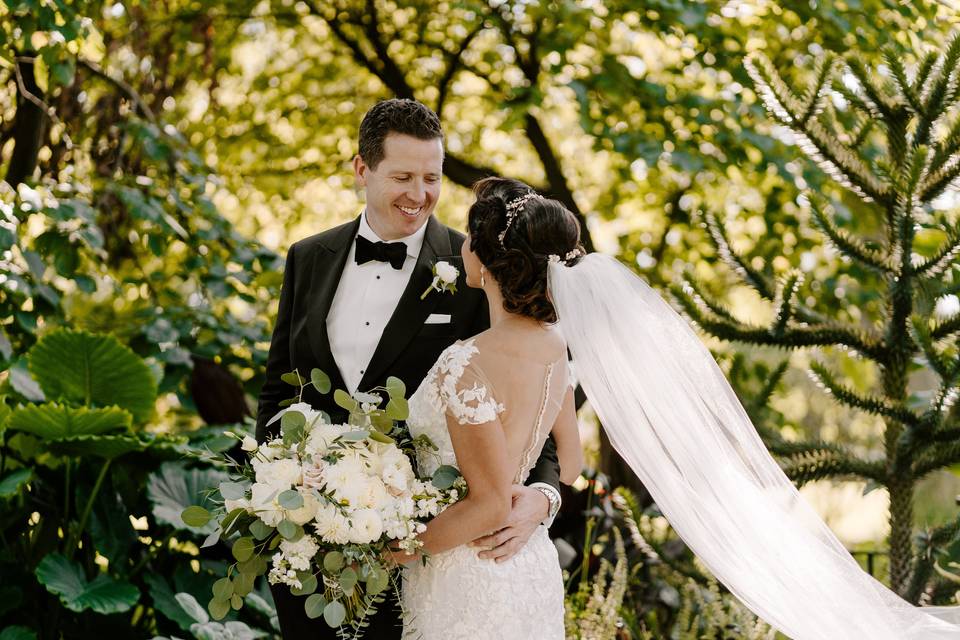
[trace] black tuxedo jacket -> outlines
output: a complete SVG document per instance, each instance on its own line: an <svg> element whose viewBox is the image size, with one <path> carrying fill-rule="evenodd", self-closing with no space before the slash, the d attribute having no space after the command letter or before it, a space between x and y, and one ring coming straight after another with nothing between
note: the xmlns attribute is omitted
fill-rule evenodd
<svg viewBox="0 0 960 640"><path fill-rule="evenodd" d="M484 293L466 285L460 249L465 237L430 217L427 223L423 245L409 281L366 369L359 387L360 392L384 385L388 376L397 376L406 383L408 397L418 387L442 351L456 340L468 338L488 328L489 316ZM330 349L326 325L327 316L360 221L359 217L353 221L295 243L288 251L278 311L267 362L265 382L260 393L256 429L257 441L262 441L279 433L279 420L267 428L266 424L278 411L280 402L295 395L296 389L280 380L282 374L296 370L308 380L311 368L319 368L330 377L333 389L344 388L345 384ZM284 637L335 638L322 619L310 620L304 615L303 598L290 595L287 589L272 588ZM538 463L529 476L528 483L545 482L559 489L559 468L552 436L547 441ZM441 259L454 264L460 272L456 294L433 291L422 300L420 296L433 280L432 266ZM366 634L368 638L400 638L399 620L390 601L382 603ZM333 402L332 394L320 395L311 386L304 391L303 400L315 408L325 411L336 422L345 421L346 413ZM431 313L450 314L450 324L423 324Z"/></svg>

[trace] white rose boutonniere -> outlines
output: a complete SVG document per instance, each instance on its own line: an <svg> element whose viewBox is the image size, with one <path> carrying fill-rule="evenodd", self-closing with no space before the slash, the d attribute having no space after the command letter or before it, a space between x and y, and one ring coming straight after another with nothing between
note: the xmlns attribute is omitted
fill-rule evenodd
<svg viewBox="0 0 960 640"><path fill-rule="evenodd" d="M429 287L425 290L421 296L421 300L425 299L432 289L443 292L448 291L452 293L456 293L456 283L459 273L458 269L446 261L439 261L434 264L433 269L434 278Z"/></svg>

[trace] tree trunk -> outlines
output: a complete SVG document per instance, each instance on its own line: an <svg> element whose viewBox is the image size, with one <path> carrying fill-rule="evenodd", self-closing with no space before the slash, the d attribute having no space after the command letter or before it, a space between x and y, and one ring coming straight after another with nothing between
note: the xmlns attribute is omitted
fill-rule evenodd
<svg viewBox="0 0 960 640"><path fill-rule="evenodd" d="M37 166L39 152L46 129L47 117L43 110L23 93L24 89L38 100L43 100L44 94L37 84L34 73L34 64L32 58L23 57L16 61L23 87L18 81L18 92L14 131L14 149L5 179L14 188L32 176Z"/></svg>

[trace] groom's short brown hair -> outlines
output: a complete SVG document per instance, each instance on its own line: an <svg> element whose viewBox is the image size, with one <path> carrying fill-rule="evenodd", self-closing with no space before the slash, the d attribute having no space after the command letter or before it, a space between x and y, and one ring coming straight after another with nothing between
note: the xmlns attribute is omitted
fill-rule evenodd
<svg viewBox="0 0 960 640"><path fill-rule="evenodd" d="M359 154L365 164L372 169L376 168L384 156L384 141L390 133L405 134L422 140L443 139L443 133L439 117L429 108L416 100L406 99L388 99L378 103L364 115L359 131Z"/></svg>

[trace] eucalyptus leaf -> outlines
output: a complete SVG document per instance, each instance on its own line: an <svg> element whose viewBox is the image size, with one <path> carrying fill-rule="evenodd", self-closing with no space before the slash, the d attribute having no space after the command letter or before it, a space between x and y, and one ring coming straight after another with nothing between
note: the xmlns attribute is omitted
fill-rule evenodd
<svg viewBox="0 0 960 640"><path fill-rule="evenodd" d="M311 381L317 391L322 394L325 394L329 392L331 388L331 382L329 376L319 369L315 368L311 370Z"/></svg>
<svg viewBox="0 0 960 640"><path fill-rule="evenodd" d="M238 500L244 498L248 487L248 485L244 483L232 482L229 481L225 482L221 482L219 486L220 493L223 498L227 500Z"/></svg>
<svg viewBox="0 0 960 640"><path fill-rule="evenodd" d="M388 377L385 385L387 392L391 399L394 398L401 398L405 396L406 392L406 387L404 382L399 378L392 376Z"/></svg>
<svg viewBox="0 0 960 640"><path fill-rule="evenodd" d="M264 523L259 518L251 523L249 529L250 533L258 540L265 540L275 529Z"/></svg>
<svg viewBox="0 0 960 640"><path fill-rule="evenodd" d="M304 531L302 527L284 518L277 526L277 532L285 539L291 541L295 541L301 538L304 533Z"/></svg>
<svg viewBox="0 0 960 640"><path fill-rule="evenodd" d="M346 610L343 604L336 600L334 600L326 605L323 612L323 616L326 623L333 628L338 627L343 624L346 616Z"/></svg>
<svg viewBox="0 0 960 640"><path fill-rule="evenodd" d="M337 551L332 551L324 555L323 561L323 565L326 571L333 573L339 572L343 567L345 563L343 554Z"/></svg>
<svg viewBox="0 0 960 640"><path fill-rule="evenodd" d="M212 587L212 593L214 598L224 600L230 598L234 592L234 585L232 579L225 577L217 580Z"/></svg>
<svg viewBox="0 0 960 640"><path fill-rule="evenodd" d="M303 498L297 490L291 489L282 492L278 495L277 500L280 506L288 510L295 510L301 508L304 503Z"/></svg>
<svg viewBox="0 0 960 640"><path fill-rule="evenodd" d="M309 573L300 579L301 583L301 588L291 587L291 594L298 596L303 596L311 594L317 590L318 585L318 581L315 575Z"/></svg>
<svg viewBox="0 0 960 640"><path fill-rule="evenodd" d="M204 527L210 521L211 517L210 512L206 509L197 505L193 505L183 510L181 514L182 521L188 526L198 528Z"/></svg>
<svg viewBox="0 0 960 640"><path fill-rule="evenodd" d="M434 473L431 481L434 486L442 491L450 488L460 476L459 470L455 467L448 465L441 465Z"/></svg>
<svg viewBox="0 0 960 640"><path fill-rule="evenodd" d="M409 414L409 409L407 401L401 397L391 397L386 408L386 415L395 420L406 420Z"/></svg>
<svg viewBox="0 0 960 640"><path fill-rule="evenodd" d="M308 618L313 619L319 618L322 615L327 603L323 595L321 594L312 594L305 599L304 606L305 612Z"/></svg>
<svg viewBox="0 0 960 640"><path fill-rule="evenodd" d="M291 372L280 375L280 378L282 381L290 385L299 387L303 385L303 380L297 372Z"/></svg>
<svg viewBox="0 0 960 640"><path fill-rule="evenodd" d="M211 599L207 608L212 618L216 620L220 620L224 618L230 610L230 604L229 600Z"/></svg>
<svg viewBox="0 0 960 640"><path fill-rule="evenodd" d="M351 412L355 411L359 406L356 400L349 395L345 390L337 389L334 393L334 402L339 406Z"/></svg>
<svg viewBox="0 0 960 640"><path fill-rule="evenodd" d="M252 538L248 536L244 536L237 539L234 543L232 549L232 554L235 559L240 562L248 560L254 553L254 542Z"/></svg>
<svg viewBox="0 0 960 640"><path fill-rule="evenodd" d="M358 576L355 570L351 567L346 567L341 573L339 578L340 584L344 591L347 593L351 592L358 581Z"/></svg>

